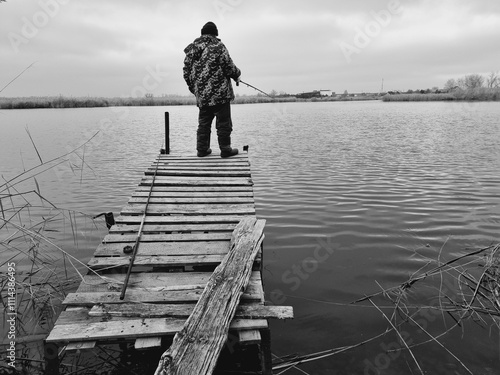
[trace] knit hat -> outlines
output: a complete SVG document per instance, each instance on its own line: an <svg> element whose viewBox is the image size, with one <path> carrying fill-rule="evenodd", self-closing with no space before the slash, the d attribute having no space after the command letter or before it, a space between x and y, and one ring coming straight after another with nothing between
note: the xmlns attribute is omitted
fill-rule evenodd
<svg viewBox="0 0 500 375"><path fill-rule="evenodd" d="M216 26L213 22L207 22L203 27L201 30L201 35L209 34L211 35L218 36L218 30Z"/></svg>

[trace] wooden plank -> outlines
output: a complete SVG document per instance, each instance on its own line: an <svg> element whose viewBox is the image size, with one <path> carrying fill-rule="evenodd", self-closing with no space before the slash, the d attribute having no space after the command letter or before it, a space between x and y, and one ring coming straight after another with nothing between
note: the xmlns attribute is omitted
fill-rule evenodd
<svg viewBox="0 0 500 375"><path fill-rule="evenodd" d="M209 272L148 272L144 273L131 273L129 280L128 290L147 290L147 292L174 290L180 290L203 289L210 279L213 274ZM92 273L85 276L77 291L78 293L87 292L105 292L119 288L122 286L126 275L120 273L114 274L108 274L101 276ZM251 271L251 266L249 271L251 276L248 285L248 290L251 290L262 282L260 272L256 271Z"/></svg>
<svg viewBox="0 0 500 375"><path fill-rule="evenodd" d="M151 242L182 242L205 241L219 241L230 240L232 234L228 232L213 232L211 233L182 233L160 234L150 234L146 233L141 235L140 243ZM137 235L135 234L108 234L103 238L103 243L130 242L132 243L136 241Z"/></svg>
<svg viewBox="0 0 500 375"><path fill-rule="evenodd" d="M216 265L222 262L225 254L221 254L211 255L205 254L203 255L192 255L188 256L184 255L176 256L145 256L137 255L134 262L134 266L154 266L158 267L163 266L185 266L208 265ZM125 267L129 266L130 260L130 256L124 256L120 257L97 257L91 258L87 265L94 270L113 267Z"/></svg>
<svg viewBox="0 0 500 375"><path fill-rule="evenodd" d="M56 324L47 338L47 342L93 341L98 341L110 339L135 339L141 337L151 337L152 334L160 336L169 335L173 335L182 329L185 319L166 319L145 318L139 319L97 322L91 322L67 324ZM256 329L267 328L267 321L258 319L254 320L244 320L236 319L231 322L230 329Z"/></svg>
<svg viewBox="0 0 500 375"><path fill-rule="evenodd" d="M174 160L187 161L192 161L215 162L226 162L230 163L236 161L244 161L248 162L248 154L240 153L236 155L229 158L221 158L219 153L215 150L212 154L202 158L195 156L197 155L183 154L160 154L155 160L162 161L170 161Z"/></svg>
<svg viewBox="0 0 500 375"><path fill-rule="evenodd" d="M222 185L218 186L209 186L211 185L203 186L163 186L154 185L152 191L153 193L158 192L179 192L183 193L188 194L192 192L207 192L211 193L230 192L252 192L253 195L253 189L251 185L233 186L226 186ZM149 195L150 186L144 186L138 185L135 190L137 192L147 192Z"/></svg>
<svg viewBox="0 0 500 375"><path fill-rule="evenodd" d="M150 224L145 223L142 228L142 233L161 232L165 233L180 232L232 232L234 229L237 223L225 224L184 224L172 225ZM140 228L140 224L134 225L118 223L114 225L109 229L109 233L137 233Z"/></svg>
<svg viewBox="0 0 500 375"><path fill-rule="evenodd" d="M66 351L82 350L91 349L95 347L96 343L96 341L84 341L80 342L73 342L68 344L65 348Z"/></svg>
<svg viewBox="0 0 500 375"><path fill-rule="evenodd" d="M234 163L230 165L222 163L217 164L213 163L175 163L161 163L157 164L155 163L145 170L149 171L147 172L156 170L169 171L194 171L198 170L211 171L217 170L222 171L243 171L250 172L251 170L249 164Z"/></svg>
<svg viewBox="0 0 500 375"><path fill-rule="evenodd" d="M240 344L245 345L260 343L261 339L260 331L258 330L246 330L244 331L238 331L238 340Z"/></svg>
<svg viewBox="0 0 500 375"><path fill-rule="evenodd" d="M154 347L158 347L161 346L161 337L145 337L143 338L139 338L135 340L134 347L139 350L142 349L146 349Z"/></svg>
<svg viewBox="0 0 500 375"><path fill-rule="evenodd" d="M100 303L115 303L138 302L163 303L169 303L194 302L198 300L202 292L202 288L197 289L157 292L148 292L143 290L133 291L128 290L124 299L120 300L120 289L116 287L115 291L104 293L100 292L92 293L69 293L63 302L64 305L91 306Z"/></svg>
<svg viewBox="0 0 500 375"><path fill-rule="evenodd" d="M215 195L211 197L183 197L179 198L175 197L153 197L149 198L149 204L200 204L223 203L231 204L240 203L254 204L254 201L253 197L219 197ZM148 201L148 197L146 196L144 197L134 197L130 198L128 202L129 204L138 203L145 203Z"/></svg>
<svg viewBox="0 0 500 375"><path fill-rule="evenodd" d="M162 318L168 317L187 318L192 312L195 306L194 304L154 304L143 303L139 304L101 304L93 306L88 313L91 316L101 317L105 316L120 317L130 317L135 318L139 317ZM293 308L290 306L268 306L258 303L241 304L236 308L235 318L256 319L293 319Z"/></svg>
<svg viewBox="0 0 500 375"><path fill-rule="evenodd" d="M163 370L167 374L212 374L221 351L227 339L228 331L241 297L241 291L245 289L250 279L251 273L251 267L262 243L265 220L258 220L254 218L245 218L236 227L231 240L231 249L221 265L216 268L194 310L179 333L177 333L170 348L162 356L156 374L160 374Z"/></svg>
<svg viewBox="0 0 500 375"><path fill-rule="evenodd" d="M213 215L209 216L199 215L190 215L184 216L180 215L174 216L147 216L145 219L145 224L176 224L180 225L201 224L225 224L227 223L236 224L249 214L241 214L239 215ZM138 216L127 214L123 214L116 217L115 222L119 224L121 223L134 224L140 224L142 220L142 216Z"/></svg>
<svg viewBox="0 0 500 375"><path fill-rule="evenodd" d="M152 267L174 267L197 266L204 266L217 265L221 263L226 253L222 254L181 255L174 256L148 255L137 255L133 265L139 266ZM87 265L93 270L112 269L118 269L121 267L128 267L130 262L130 256L102 256L100 257L95 257L90 259ZM261 260L261 256L257 255L254 265L254 269L260 265Z"/></svg>
<svg viewBox="0 0 500 375"><path fill-rule="evenodd" d="M159 169L157 170L146 170L145 173L146 176L151 176L156 174L157 178L160 176L178 176L185 177L183 176L206 177L250 177L250 171L244 171L230 170L232 171L216 170L211 171L205 170L165 170Z"/></svg>
<svg viewBox="0 0 500 375"><path fill-rule="evenodd" d="M186 215L245 215L255 214L255 206L252 204L180 204L177 205L173 204L164 204L162 205L150 205L147 209L147 214L152 215L177 215L181 214ZM141 204L133 205L129 204L123 208L120 214L122 215L129 214L135 214L140 215L144 213L145 205Z"/></svg>
<svg viewBox="0 0 500 375"><path fill-rule="evenodd" d="M176 290L149 290L146 288L127 288L127 293L124 299L120 300L121 289L120 285L110 285L110 291L106 292L83 292L69 293L63 302L64 305L73 306L90 306L100 303L138 303L142 302L149 303L184 303L197 302L203 290L203 286L185 286L183 290L180 287ZM254 287L249 287L241 297L242 301L263 301L263 294L262 285L254 285Z"/></svg>
<svg viewBox="0 0 500 375"><path fill-rule="evenodd" d="M230 163L239 162L249 162L248 156L240 154L234 156L230 158L221 158L219 153L216 149L212 154L202 158L198 157L195 155L166 155L168 156L161 155L155 158L156 161L165 162L175 161L198 162L206 162L204 163L213 162L219 163L224 162Z"/></svg>
<svg viewBox="0 0 500 375"><path fill-rule="evenodd" d="M162 164L177 164L181 163L190 164L205 164L226 165L243 164L250 165L250 161L246 158L225 159L225 160L214 158L205 158L201 159L201 158L196 159L188 158L169 158L167 159L163 158L159 159L153 160L153 164L159 163Z"/></svg>
<svg viewBox="0 0 500 375"><path fill-rule="evenodd" d="M156 308L151 308L152 316L146 316L147 308L143 310L145 314L136 314L129 310L134 306L140 307L144 303L107 304L100 304L92 306L86 306L68 307L63 311L60 314L57 324L65 325L78 323L79 324L87 324L108 321L113 321L136 320L140 318L162 318L171 319L175 318L184 319L188 318L190 314L182 306L191 306L190 313L194 308L195 302L187 304L160 304L157 306L166 306L167 310L175 312L176 306L181 306L180 310L177 307L179 314L162 315L158 313ZM247 302L239 306L245 306L244 315L234 317L242 321L246 320L265 319L263 316L272 315L261 307L268 308L260 302ZM248 307L257 307L255 311ZM122 305L128 306L121 310ZM145 304L148 306L157 304ZM168 309L169 305L173 309ZM104 313L109 310L108 314ZM263 312L262 316L258 315ZM153 334L151 336L158 336Z"/></svg>
<svg viewBox="0 0 500 375"><path fill-rule="evenodd" d="M142 197L146 197L150 196L153 198L205 198L217 197L226 198L232 197L237 198L242 198L246 197L253 198L254 194L251 190L246 189L227 191L223 190L205 191L193 191L187 190L178 191L174 190L172 191L166 188L165 187L164 191L157 191L155 189L150 193L149 189L139 190L133 193L131 197L137 198Z"/></svg>
<svg viewBox="0 0 500 375"><path fill-rule="evenodd" d="M160 176L154 179L154 185L157 186L252 186L253 184L251 178L239 177L206 177L201 179L198 177L164 177ZM149 186L153 183L153 177L147 176L141 180L140 185Z"/></svg>
<svg viewBox="0 0 500 375"><path fill-rule="evenodd" d="M137 256L175 256L208 255L224 254L228 253L230 241L211 241L189 242L183 242L179 243L169 242L160 243L156 242L145 243L141 243L138 249ZM94 255L95 256L123 256L124 254L123 250L125 246L130 246L130 242L124 242L122 243L111 243L107 244L101 243L98 247Z"/></svg>

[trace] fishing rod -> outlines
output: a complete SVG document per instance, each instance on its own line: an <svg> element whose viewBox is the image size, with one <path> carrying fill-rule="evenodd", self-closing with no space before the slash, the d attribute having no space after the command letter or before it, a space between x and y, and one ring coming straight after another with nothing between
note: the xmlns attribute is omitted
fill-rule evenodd
<svg viewBox="0 0 500 375"><path fill-rule="evenodd" d="M151 185L144 210L144 211L134 246L133 247L127 246L124 249L124 253L132 253L130 260L129 265L123 287L120 296L120 300L124 299L130 276L138 250L139 245L147 212L147 209L149 205L155 180L160 162L160 160L157 160L156 166Z"/></svg>
<svg viewBox="0 0 500 375"><path fill-rule="evenodd" d="M241 80L239 80L239 82L244 84L249 87L254 89L267 96L270 98L274 99L274 97L259 89L254 86L247 83Z"/></svg>

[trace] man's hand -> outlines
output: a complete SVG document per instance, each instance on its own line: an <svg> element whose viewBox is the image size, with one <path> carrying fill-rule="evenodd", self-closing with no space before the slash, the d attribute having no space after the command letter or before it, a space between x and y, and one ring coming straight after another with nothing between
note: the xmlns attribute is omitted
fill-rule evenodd
<svg viewBox="0 0 500 375"><path fill-rule="evenodd" d="M236 86L239 86L240 82L240 75L239 77L235 79Z"/></svg>

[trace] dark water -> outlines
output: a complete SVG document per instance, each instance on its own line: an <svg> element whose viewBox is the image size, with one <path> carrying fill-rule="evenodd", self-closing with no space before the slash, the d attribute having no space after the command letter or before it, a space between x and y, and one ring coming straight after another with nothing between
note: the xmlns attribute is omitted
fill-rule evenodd
<svg viewBox="0 0 500 375"><path fill-rule="evenodd" d="M233 105L234 146L249 144L258 217L267 219L264 280L268 302L294 306L294 321L272 323L273 351L275 355L304 354L356 344L383 333L390 326L380 311L392 316L391 301L383 298L374 299L380 310L367 303L349 304L361 297L404 282L417 271L500 241L500 105L496 103L302 103ZM92 215L105 211L119 212L161 146L163 134L163 113L169 110L171 119L171 143L173 150L194 151L197 110L193 107L139 108L7 111L0 112L0 171L5 178L38 163L38 157L24 128L28 127L43 160L58 156L80 145L99 131L92 141L61 165L37 178L42 193L57 205ZM435 337L450 329L438 339L445 349L434 341L411 349L424 372L430 374L468 374L452 353L475 374L497 374L500 370L500 342L498 329L489 318L481 324L468 320L452 330L454 321L446 314L430 316L417 311L417 315ZM409 351L385 353L387 348L402 347L393 331L360 347L289 370L287 374L402 374L419 373ZM84 261L90 257L105 230L80 219L78 249L70 236L61 235L60 244ZM452 278L444 275L408 291L408 303L428 304L446 284L450 294L456 294ZM415 324L405 324L400 327L408 342L418 343L430 340Z"/></svg>

